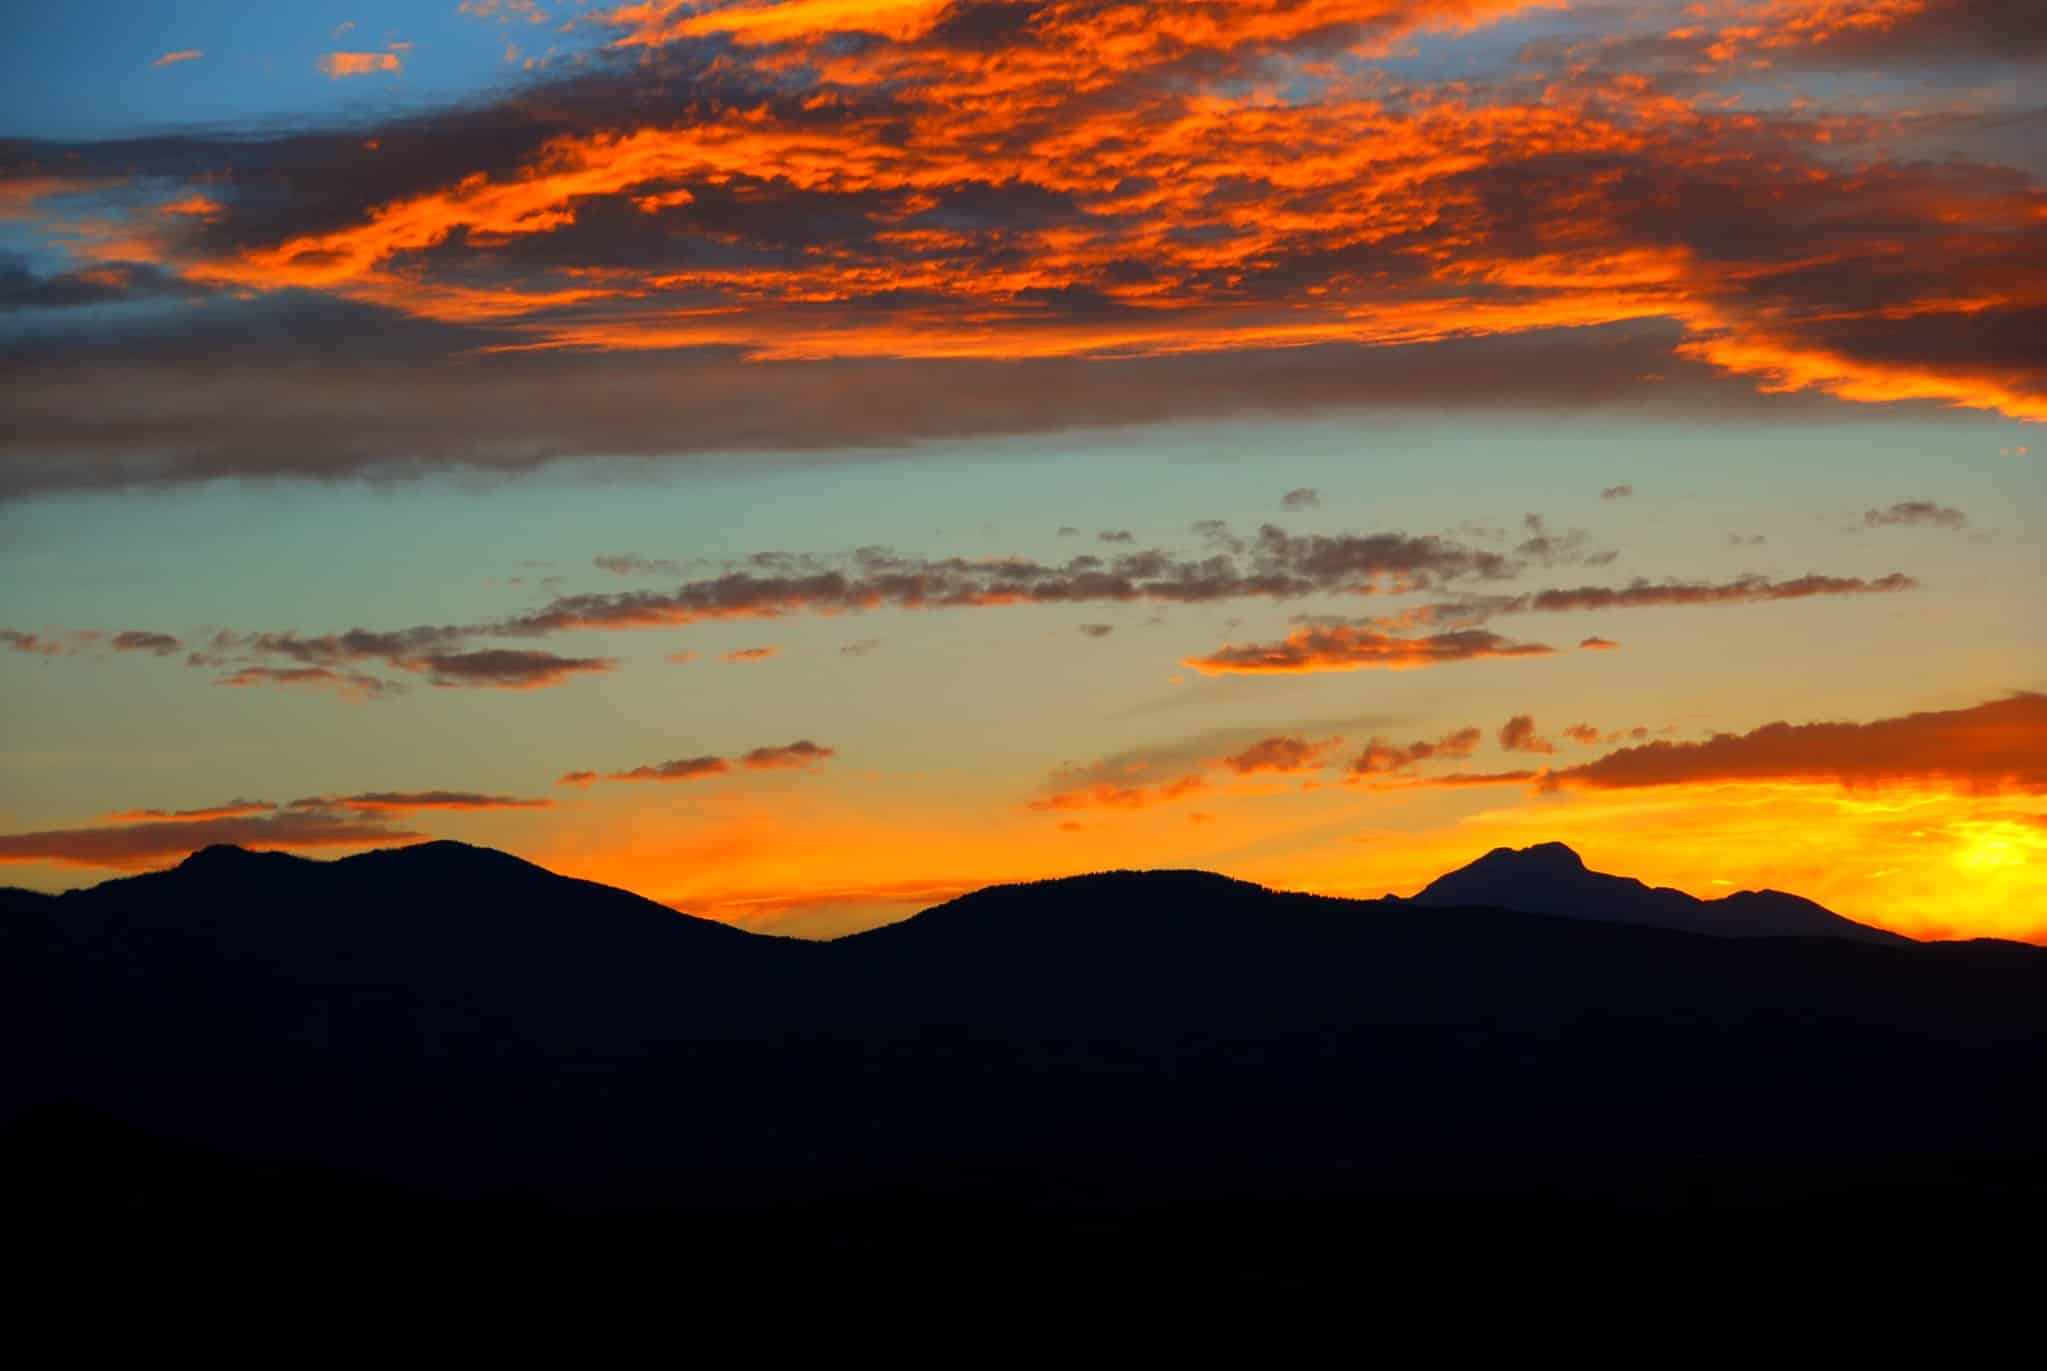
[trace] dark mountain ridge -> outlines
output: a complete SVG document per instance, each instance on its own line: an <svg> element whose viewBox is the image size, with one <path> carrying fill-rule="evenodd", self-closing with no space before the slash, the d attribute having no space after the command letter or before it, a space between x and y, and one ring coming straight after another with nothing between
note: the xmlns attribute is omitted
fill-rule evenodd
<svg viewBox="0 0 2047 1371"><path fill-rule="evenodd" d="M735 1209L888 1194L1076 1205L1177 1200L1665 1187L1695 1168L1882 1167L1900 1159L2029 1157L2047 1149L2047 1114L2034 1087L2047 1045L2047 953L2026 946L1822 935L1731 937L1478 905L1295 896L1201 872L1117 872L978 891L883 928L823 944L749 934L477 847L435 842L331 862L212 848L174 868L57 896L0 894L0 1014L10 1041L37 1047L0 1088L0 1122L72 1107L218 1155L318 1166L451 1198L515 1192L582 1209Z"/></svg>

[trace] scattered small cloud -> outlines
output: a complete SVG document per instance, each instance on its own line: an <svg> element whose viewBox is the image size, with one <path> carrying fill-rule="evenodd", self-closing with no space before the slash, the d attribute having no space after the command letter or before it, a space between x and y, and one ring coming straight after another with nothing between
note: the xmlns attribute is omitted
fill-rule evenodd
<svg viewBox="0 0 2047 1371"><path fill-rule="evenodd" d="M731 651L723 654L722 660L731 663L748 663L760 661L777 655L781 649L773 646L764 646Z"/></svg>
<svg viewBox="0 0 2047 1371"><path fill-rule="evenodd" d="M194 49L167 51L152 62L152 67L161 68L201 59L204 55L203 51Z"/></svg>
<svg viewBox="0 0 2047 1371"><path fill-rule="evenodd" d="M402 58L395 52L337 52L323 53L318 59L316 67L332 80L336 80L378 73L396 73L402 69Z"/></svg>
<svg viewBox="0 0 2047 1371"><path fill-rule="evenodd" d="M1059 791L1040 799L1029 802L1029 809L1047 812L1063 812L1098 808L1135 811L1180 799L1203 788L1207 782L1197 773L1157 786L1122 786L1110 781L1100 781Z"/></svg>
<svg viewBox="0 0 2047 1371"><path fill-rule="evenodd" d="M1384 774L1402 770L1421 762L1437 758L1460 758L1472 755L1482 738L1482 731L1476 726L1466 726L1434 740L1418 740L1405 745L1395 745L1375 736L1349 765L1348 770L1353 776Z"/></svg>
<svg viewBox="0 0 2047 1371"><path fill-rule="evenodd" d="M1580 641L1579 646L1583 650L1606 651L1618 650L1621 646L1618 642L1598 636L1588 636Z"/></svg>
<svg viewBox="0 0 2047 1371"><path fill-rule="evenodd" d="M1101 531L1097 536L1101 542L1112 544L1131 544L1135 542L1135 536L1132 531L1125 529Z"/></svg>
<svg viewBox="0 0 2047 1371"><path fill-rule="evenodd" d="M1537 754L1553 754L1555 750L1554 744L1537 733L1533 716L1524 714L1511 717L1501 728L1498 735L1499 744L1504 751Z"/></svg>
<svg viewBox="0 0 2047 1371"><path fill-rule="evenodd" d="M663 782L696 780L728 773L731 769L730 764L723 758L714 755L670 760L657 764L639 766L626 771L608 773L603 779L615 781L656 781ZM582 782L568 782L565 776L564 783L578 784ZM569 773L573 775L586 775L589 773Z"/></svg>
<svg viewBox="0 0 2047 1371"><path fill-rule="evenodd" d="M348 699L365 700L397 693L403 688L397 684L368 674L321 667L282 668L244 667L214 681L215 685L240 688L262 686L302 687L332 691Z"/></svg>
<svg viewBox="0 0 2047 1371"><path fill-rule="evenodd" d="M118 632L107 641L116 652L143 652L157 656L173 655L183 649L183 643L177 637L162 633L136 630Z"/></svg>
<svg viewBox="0 0 2047 1371"><path fill-rule="evenodd" d="M1102 638L1111 635L1115 630L1114 626L1108 624L1090 623L1080 625L1078 631L1084 635L1095 638Z"/></svg>
<svg viewBox="0 0 2047 1371"><path fill-rule="evenodd" d="M1341 738L1330 738L1319 742L1296 736L1272 736L1263 739L1237 753L1220 759L1221 765L1241 775L1264 773L1290 773L1320 769L1329 750L1341 742Z"/></svg>
<svg viewBox="0 0 2047 1371"><path fill-rule="evenodd" d="M490 649L471 652L430 654L404 662L407 669L426 673L434 686L446 688L476 687L519 690L538 689L560 685L575 675L607 672L617 668L616 659L566 657L545 651L517 649Z"/></svg>
<svg viewBox="0 0 2047 1371"><path fill-rule="evenodd" d="M741 762L746 768L757 770L803 770L836 756L834 750L805 739L787 745L758 747L742 755Z"/></svg>
<svg viewBox="0 0 2047 1371"><path fill-rule="evenodd" d="M1302 487L1287 491L1281 498L1281 506L1288 510L1302 510L1319 508L1323 502L1323 495L1314 488Z"/></svg>
<svg viewBox="0 0 2047 1371"><path fill-rule="evenodd" d="M1883 509L1871 508L1863 514L1863 525L1870 528L1905 525L1929 525L1951 529L1959 529L1967 526L1967 516L1960 510L1941 506L1931 501L1916 500L1897 503Z"/></svg>
<svg viewBox="0 0 2047 1371"><path fill-rule="evenodd" d="M26 633L11 629L0 629L0 644L13 651L32 655L53 656L64 655L68 650L63 643L35 633Z"/></svg>

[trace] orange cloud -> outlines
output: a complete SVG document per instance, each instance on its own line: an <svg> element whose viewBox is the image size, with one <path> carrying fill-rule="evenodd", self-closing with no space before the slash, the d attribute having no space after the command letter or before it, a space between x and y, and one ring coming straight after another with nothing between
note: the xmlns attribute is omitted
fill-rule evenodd
<svg viewBox="0 0 2047 1371"><path fill-rule="evenodd" d="M336 80L381 72L399 72L403 63L396 52L336 52L322 53L317 62L318 68L330 78Z"/></svg>
<svg viewBox="0 0 2047 1371"><path fill-rule="evenodd" d="M201 50L177 50L164 53L150 64L154 67L163 67L200 59L205 55Z"/></svg>
<svg viewBox="0 0 2047 1371"><path fill-rule="evenodd" d="M2047 695L2026 692L1964 709L1924 712L1866 723L1771 723L1741 735L1722 733L1702 742L1657 741L1625 749L1551 775L1551 786L1610 789L1723 782L1830 780L1846 786L1941 783L1969 793L2047 793Z"/></svg>
<svg viewBox="0 0 2047 1371"><path fill-rule="evenodd" d="M1600 637L1592 636L1581 640L1579 647L1586 650L1605 651L1619 650L1620 644L1611 640Z"/></svg>
<svg viewBox="0 0 2047 1371"><path fill-rule="evenodd" d="M1135 811L1180 799L1205 787L1206 781L1200 775L1189 775L1155 787L1117 785L1107 780L1061 791L1029 803L1028 808L1041 811L1060 812L1100 808Z"/></svg>
<svg viewBox="0 0 2047 1371"><path fill-rule="evenodd" d="M777 647L768 646L736 650L723 654L722 660L733 663L746 663L763 660L778 654L781 650Z"/></svg>

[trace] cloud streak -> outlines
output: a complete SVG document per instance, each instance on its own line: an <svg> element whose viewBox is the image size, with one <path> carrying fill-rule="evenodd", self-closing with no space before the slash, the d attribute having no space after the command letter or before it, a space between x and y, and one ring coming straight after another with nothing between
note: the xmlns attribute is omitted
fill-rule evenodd
<svg viewBox="0 0 2047 1371"><path fill-rule="evenodd" d="M1208 655L1184 659L1182 664L1206 675L1303 673L1367 670L1413 670L1475 660L1535 657L1555 654L1557 649L1542 644L1513 642L1495 633L1479 630L1463 630L1416 637L1399 637L1360 627L1303 628L1278 643L1223 646Z"/></svg>
<svg viewBox="0 0 2047 1371"><path fill-rule="evenodd" d="M2027 692L1968 708L1923 712L1868 722L1771 723L1742 734L1720 733L1702 742L1657 741L1616 751L1589 763L1553 772L1547 783L1552 787L1608 790L1687 784L1756 781L1831 781L1854 787L1930 781L1973 793L2047 793L2047 695Z"/></svg>
<svg viewBox="0 0 2047 1371"><path fill-rule="evenodd" d="M215 844L286 850L358 846L415 839L426 836L374 818L308 812L192 818L172 817L131 824L0 835L0 863L49 862L63 865L123 869L145 869Z"/></svg>

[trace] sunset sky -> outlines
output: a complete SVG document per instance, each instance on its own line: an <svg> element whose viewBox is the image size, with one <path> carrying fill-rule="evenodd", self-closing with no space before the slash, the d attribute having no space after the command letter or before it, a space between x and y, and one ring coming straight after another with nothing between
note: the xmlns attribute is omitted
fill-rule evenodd
<svg viewBox="0 0 2047 1371"><path fill-rule="evenodd" d="M331 856L433 836L477 842L747 928L823 936L887 921L981 884L1111 867L1200 866L1290 890L1401 895L1500 844L1568 841L1594 866L1709 896L1770 885L1912 935L2047 938L2047 21L2037 0L1718 0L1621 4L1456 0L435 0L431 3L77 3L10 9L0 46L0 882L54 890L169 864L214 841Z"/></svg>

